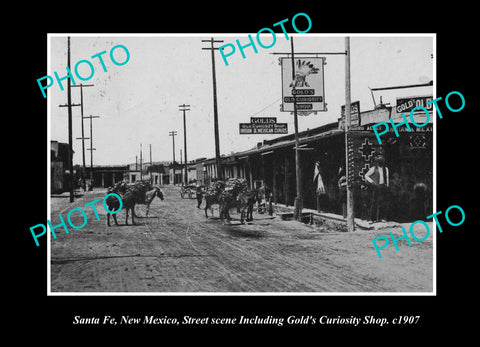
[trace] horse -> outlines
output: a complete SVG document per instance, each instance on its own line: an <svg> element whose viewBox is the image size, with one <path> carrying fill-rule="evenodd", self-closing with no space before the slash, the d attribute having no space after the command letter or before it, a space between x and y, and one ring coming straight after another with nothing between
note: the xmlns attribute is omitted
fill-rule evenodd
<svg viewBox="0 0 480 347"><path fill-rule="evenodd" d="M133 211L132 212L132 224L135 225L134 216L135 198L133 190L128 188L126 182L118 182L113 186L108 188L106 195L114 193L120 196L122 200L123 207L126 211L126 219L125 224L128 225L128 218L129 210ZM105 201L109 211L118 211L120 207L120 202L117 198L113 196L109 196ZM110 228L110 213L107 213L107 224ZM112 214L115 223L118 227L118 223L116 218L116 214Z"/></svg>
<svg viewBox="0 0 480 347"><path fill-rule="evenodd" d="M146 216L147 217L148 217L150 205L155 197L157 197L161 199L163 202L164 198L164 196L159 186L154 186L152 190L147 191L145 194L145 200L144 200L147 207Z"/></svg>
<svg viewBox="0 0 480 347"><path fill-rule="evenodd" d="M135 198L135 204L147 205L147 210L146 215L148 218L149 209L150 205L155 197L158 196L162 201L164 200L163 193L158 185L153 186L148 180L139 180L132 184L127 184L128 189L132 190ZM136 218L140 218L139 217L133 210L133 214Z"/></svg>
<svg viewBox="0 0 480 347"><path fill-rule="evenodd" d="M220 217L222 220L226 219L229 223L231 219L229 214L229 210L234 207L237 207L237 209L240 213L240 220L241 224L244 224L246 220L248 222L253 220L253 205L257 202L261 201L261 191L258 189L248 189L248 188L240 191L222 194L221 199L221 204Z"/></svg>
<svg viewBox="0 0 480 347"><path fill-rule="evenodd" d="M220 214L220 218L222 222L226 219L229 223L231 219L229 213L230 208L236 206L238 210L241 214L241 222L243 225L245 218L245 211L250 204L251 204L253 211L253 204L255 200L258 196L258 191L249 189L246 179L242 178L232 178L227 180L224 191L220 194L219 198ZM253 196L255 198L251 201L250 201ZM255 192L252 196L252 192L255 191Z"/></svg>

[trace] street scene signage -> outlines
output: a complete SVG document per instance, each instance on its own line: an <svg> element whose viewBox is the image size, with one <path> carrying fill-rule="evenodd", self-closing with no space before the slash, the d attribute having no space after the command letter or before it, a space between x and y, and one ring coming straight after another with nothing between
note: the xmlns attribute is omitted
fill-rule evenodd
<svg viewBox="0 0 480 347"><path fill-rule="evenodd" d="M239 133L242 134L288 134L288 130L287 123L276 123L276 117L251 117L251 123L239 123Z"/></svg>
<svg viewBox="0 0 480 347"><path fill-rule="evenodd" d="M297 110L310 112L322 111L326 111L324 96L324 72L323 67L325 58L307 57L303 57L295 60L295 77L292 81L292 62L291 58L280 58L282 74L282 105L281 110L285 112L294 112L294 94L296 100Z"/></svg>
<svg viewBox="0 0 480 347"><path fill-rule="evenodd" d="M276 117L251 117L250 120L251 123L256 124L272 124L276 123L277 120Z"/></svg>
<svg viewBox="0 0 480 347"><path fill-rule="evenodd" d="M353 126L357 126L359 125L360 111L360 101L356 101L351 103L351 120L350 125ZM344 122L345 118L345 105L341 105L341 116Z"/></svg>
<svg viewBox="0 0 480 347"><path fill-rule="evenodd" d="M427 103L433 100L433 96L429 95L430 96L418 96L404 97L400 97L396 99L396 105L393 112L392 119L396 120L397 118L402 119L401 113L403 113L408 117L412 109L416 107L423 107L429 111L433 111L433 103ZM418 109L413 112L413 115L417 123L423 123L426 119L426 113L422 109ZM432 119L429 120L432 122Z"/></svg>

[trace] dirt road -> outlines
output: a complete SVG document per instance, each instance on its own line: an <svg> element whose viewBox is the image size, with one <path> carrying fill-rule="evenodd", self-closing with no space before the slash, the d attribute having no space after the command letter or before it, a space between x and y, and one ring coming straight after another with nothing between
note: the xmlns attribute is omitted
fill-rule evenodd
<svg viewBox="0 0 480 347"><path fill-rule="evenodd" d="M382 251L383 258L379 260L371 240L392 231L398 237L402 234L400 229L348 233L315 231L311 226L292 221L285 221L265 215L254 214L254 223L240 226L237 214L232 213L233 221L231 226L223 226L217 218L206 219L203 209L196 209L196 199L180 199L179 188L166 186L164 190L165 200L154 199L148 218L138 218L136 226L125 226L125 214L122 210L118 215L119 226L106 227L106 215L101 204L105 190L89 192L70 205L65 198L52 198L52 225L59 224L58 213L65 217L72 208L81 207L87 212L88 222L82 229L69 228L69 234L65 234L61 228L56 229L57 239L51 239L51 292L155 292L162 293L197 292L386 292L431 292L433 287L432 248L432 236L422 242L413 241L410 248L405 240L399 241L399 252L392 245ZM82 206L95 199L101 199L97 204L100 220L96 220L92 208ZM83 218L78 212L72 215L72 224L81 225ZM145 216L145 207L137 204L137 214Z"/></svg>

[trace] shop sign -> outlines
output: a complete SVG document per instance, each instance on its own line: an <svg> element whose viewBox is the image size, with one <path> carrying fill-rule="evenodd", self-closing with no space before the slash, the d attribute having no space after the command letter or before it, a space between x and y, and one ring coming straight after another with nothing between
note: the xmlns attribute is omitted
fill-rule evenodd
<svg viewBox="0 0 480 347"><path fill-rule="evenodd" d="M282 75L282 102L281 111L286 112L294 112L294 95L296 103L296 110L301 111L313 112L320 111L326 111L324 91L324 73L323 66L325 63L325 57L303 57L299 59L295 58L295 77L292 81L292 62L291 58L280 58L281 71Z"/></svg>

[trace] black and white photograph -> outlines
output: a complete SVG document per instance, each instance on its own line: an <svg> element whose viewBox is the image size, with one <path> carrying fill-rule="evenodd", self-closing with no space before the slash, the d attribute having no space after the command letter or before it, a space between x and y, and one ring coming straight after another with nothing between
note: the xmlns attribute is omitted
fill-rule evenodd
<svg viewBox="0 0 480 347"><path fill-rule="evenodd" d="M263 345L321 343L345 344L347 337L362 343L363 332L371 344L386 341L430 342L438 333L449 334L460 344L475 331L475 257L476 140L474 87L476 83L474 11L458 3L445 6L405 2L380 6L361 3L270 3L250 5L231 3L88 4L79 6L43 4L29 7L32 16L17 25L31 34L8 32L7 101L14 96L16 126L4 126L7 197L4 212L5 234L16 240L3 243L8 253L3 283L8 292L5 329L18 341L47 339L53 345L84 341L88 343L144 343L190 345L229 343Z"/></svg>
<svg viewBox="0 0 480 347"><path fill-rule="evenodd" d="M50 217L47 233L40 236L42 228L33 229L34 241L48 246L50 259L48 276L49 294L140 293L165 295L170 293L299 294L412 293L435 294L435 238L433 222L435 185L434 132L435 35L408 34L403 35L383 34L361 35L276 34L266 33L218 35L49 35L50 78L39 82L39 98L45 91L49 95L50 149L49 195Z"/></svg>

